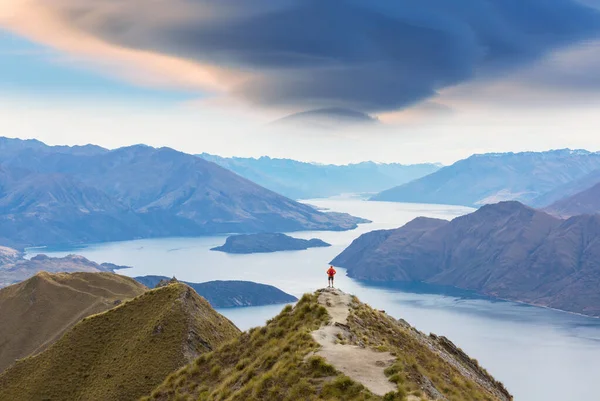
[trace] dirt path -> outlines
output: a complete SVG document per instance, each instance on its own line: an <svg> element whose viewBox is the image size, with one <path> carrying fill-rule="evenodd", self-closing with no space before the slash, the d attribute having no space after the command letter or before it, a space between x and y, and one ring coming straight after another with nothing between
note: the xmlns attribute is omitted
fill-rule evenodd
<svg viewBox="0 0 600 401"><path fill-rule="evenodd" d="M389 392L396 390L396 386L388 380L384 373L384 369L389 366L395 361L395 357L387 352L377 352L373 350L352 345L344 345L339 343L340 339L348 338L350 334L346 325L349 312L349 307L351 300L351 296L336 289L326 289L319 295L319 303L326 307L332 319L330 324L322 327L312 333L313 338L321 345L321 349L316 353L338 370L354 380L362 384L374 394L382 396Z"/></svg>

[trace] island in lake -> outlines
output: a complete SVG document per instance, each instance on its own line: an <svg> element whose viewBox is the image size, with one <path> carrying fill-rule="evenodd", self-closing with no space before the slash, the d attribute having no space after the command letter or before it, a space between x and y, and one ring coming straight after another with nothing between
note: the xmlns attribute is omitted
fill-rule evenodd
<svg viewBox="0 0 600 401"><path fill-rule="evenodd" d="M224 245L210 249L227 253L240 254L267 253L280 251L299 250L304 250L317 247L329 247L331 245L319 239L312 239L308 240L295 238L279 233L259 233L255 234L235 235L228 237Z"/></svg>
<svg viewBox="0 0 600 401"><path fill-rule="evenodd" d="M213 281L201 283L182 282L193 288L197 293L203 297L215 308L243 307L248 306L259 306L290 303L296 302L297 298L273 286L269 285L246 281ZM158 287L178 281L174 278L170 279L164 276L150 276L133 277L136 281L150 288Z"/></svg>

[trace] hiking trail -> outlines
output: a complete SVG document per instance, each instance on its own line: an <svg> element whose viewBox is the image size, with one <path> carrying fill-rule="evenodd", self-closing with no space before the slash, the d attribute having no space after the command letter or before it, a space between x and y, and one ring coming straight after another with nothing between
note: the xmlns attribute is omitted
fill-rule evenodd
<svg viewBox="0 0 600 401"><path fill-rule="evenodd" d="M315 354L324 358L327 362L352 379L362 384L373 393L380 396L397 389L395 385L385 376L384 370L395 362L396 358L388 352L378 352L371 349L349 344L341 344L340 340L349 338L351 334L347 325L351 300L351 296L337 289L328 288L323 289L318 299L319 304L325 307L331 317L331 322L327 325L323 326L311 333L313 338L321 345L321 349Z"/></svg>

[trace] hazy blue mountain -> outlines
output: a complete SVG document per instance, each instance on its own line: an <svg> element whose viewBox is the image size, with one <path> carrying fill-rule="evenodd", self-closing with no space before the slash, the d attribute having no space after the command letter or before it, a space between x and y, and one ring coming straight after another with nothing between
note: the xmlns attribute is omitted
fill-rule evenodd
<svg viewBox="0 0 600 401"><path fill-rule="evenodd" d="M473 290L486 295L600 317L600 215L582 215L563 220L514 201L483 206L475 212L449 221L419 217L399 229L374 231L361 236L331 262L336 266L345 267L350 277L364 280L384 282L398 281L411 282L424 282Z"/></svg>
<svg viewBox="0 0 600 401"><path fill-rule="evenodd" d="M555 202L544 209L546 212L559 217L566 218L577 215L588 214L600 214L600 181L597 184L585 190Z"/></svg>
<svg viewBox="0 0 600 401"><path fill-rule="evenodd" d="M417 179L438 170L439 166L435 164L427 164L405 165L393 163L389 164L383 164L368 162L339 166L308 163L287 159L277 159L266 157L256 158L225 158L204 153L198 156L216 163L260 185L294 199L304 199L333 196L346 193L376 192Z"/></svg>
<svg viewBox="0 0 600 401"><path fill-rule="evenodd" d="M126 266L121 266L110 263L103 263L99 264L89 260L83 256L75 255L68 255L64 257L58 258L40 254L29 259L25 259L22 253L10 248L4 247L0 247L0 288L7 286L26 280L43 271L51 273L76 272L115 272L116 270L129 268ZM12 256L8 259L6 256Z"/></svg>
<svg viewBox="0 0 600 401"><path fill-rule="evenodd" d="M310 230L344 230L354 228L361 220L345 214L324 213L268 190L209 161L167 148L157 149L142 145L126 147L110 151L98 147L78 148L40 146L39 141L4 140L4 153L0 152L0 241L7 245L22 246L68 244L166 236L193 236L220 233L241 233Z"/></svg>
<svg viewBox="0 0 600 401"><path fill-rule="evenodd" d="M280 251L299 250L304 250L316 247L329 247L331 245L319 239L314 238L309 240L294 238L281 233L258 233L254 234L233 235L227 238L225 244L221 246L210 249L214 251L219 251L227 253L239 254L268 253Z"/></svg>
<svg viewBox="0 0 600 401"><path fill-rule="evenodd" d="M561 186L582 178L593 171L600 168L600 153L594 153L583 150L572 150L565 149L544 152L498 153L475 155L443 168L427 176L382 192L374 196L372 200L421 203L432 203L474 206L508 200L517 200L527 204L534 203L535 199Z"/></svg>
<svg viewBox="0 0 600 401"><path fill-rule="evenodd" d="M598 183L600 183L600 169L597 169L576 180L565 183L546 193L534 199L530 203L531 206L541 208L547 207L556 202L570 197L591 188Z"/></svg>
<svg viewBox="0 0 600 401"><path fill-rule="evenodd" d="M215 308L220 308L269 305L296 302L297 298L280 290L273 286L246 281L212 281L201 283L182 282L193 288L197 293L203 297ZM150 288L154 288L161 282L165 283L174 280L164 276L158 276L151 275L147 276L134 277L135 280Z"/></svg>

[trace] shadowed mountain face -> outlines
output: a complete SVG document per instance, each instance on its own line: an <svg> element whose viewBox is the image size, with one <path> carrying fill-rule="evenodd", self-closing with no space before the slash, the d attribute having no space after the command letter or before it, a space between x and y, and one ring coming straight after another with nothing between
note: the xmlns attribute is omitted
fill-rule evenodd
<svg viewBox="0 0 600 401"><path fill-rule="evenodd" d="M548 207L554 203L570 197L591 188L600 182L600 169L596 169L580 178L561 185L541 196L531 201L529 206L540 208Z"/></svg>
<svg viewBox="0 0 600 401"><path fill-rule="evenodd" d="M406 202L448 204L474 206L508 200L516 200L528 204L536 204L536 199L561 186L583 178L588 174L600 168L600 153L593 153L585 151L558 150L545 152L506 153L475 155L443 168L427 176L377 194L371 200Z"/></svg>
<svg viewBox="0 0 600 401"><path fill-rule="evenodd" d="M374 281L414 281L453 286L473 290L486 295L600 317L600 294L597 290L600 285L600 216L578 216L562 220L515 202L503 202L483 207L474 213L448 221L419 218L398 229L372 232L362 235L331 262L335 265L347 268L349 277Z"/></svg>
<svg viewBox="0 0 600 401"><path fill-rule="evenodd" d="M279 233L260 233L256 234L236 235L227 238L225 244L221 246L210 249L216 251L221 251L226 253L241 254L264 253L295 250L304 250L317 247L329 247L331 245L319 239L312 239L308 240L295 238Z"/></svg>
<svg viewBox="0 0 600 401"><path fill-rule="evenodd" d="M17 401L49 399L58 400L84 399L89 400L134 400L148 393L171 373L193 360L201 354L208 352L237 337L240 332L232 323L212 309L206 300L197 295L193 289L181 283L176 283L147 292L108 311L85 318L70 329L56 342L42 353L19 361L0 375L0 399Z"/></svg>
<svg viewBox="0 0 600 401"><path fill-rule="evenodd" d="M431 163L407 165L393 163L389 164L383 164L371 162L365 162L340 166L336 165L325 165L301 162L288 159L275 159L267 157L255 158L227 158L201 153L200 157L213 162L269 189L294 199L306 199L333 196L348 193L378 192L416 179L436 171L441 167Z"/></svg>
<svg viewBox="0 0 600 401"><path fill-rule="evenodd" d="M598 183L590 188L571 196L569 196L554 203L544 209L547 212L556 216L566 218L577 215L584 214L596 214L600 213L600 183Z"/></svg>
<svg viewBox="0 0 600 401"><path fill-rule="evenodd" d="M270 191L208 161L167 148L157 149L140 145L109 151L95 147L70 148L41 146L39 142L4 140L0 165L0 239L11 245L42 245L108 241L161 236L189 236L235 232L318 230L344 230L354 228L359 220L347 215L322 213Z"/></svg>
<svg viewBox="0 0 600 401"><path fill-rule="evenodd" d="M27 280L0 290L0 345L0 373L18 359L41 352L57 340L69 329L84 317L105 311L122 302L142 294L147 288L130 278L110 273L54 273L41 272Z"/></svg>
<svg viewBox="0 0 600 401"><path fill-rule="evenodd" d="M273 286L246 281L209 281L211 282L198 283L182 282L188 285L204 298L215 308L222 308L269 305L296 302L297 298L284 292ZM162 276L156 276L150 275L148 276L135 277L134 279L150 288L153 288L160 284L167 282L176 282L177 280Z"/></svg>

